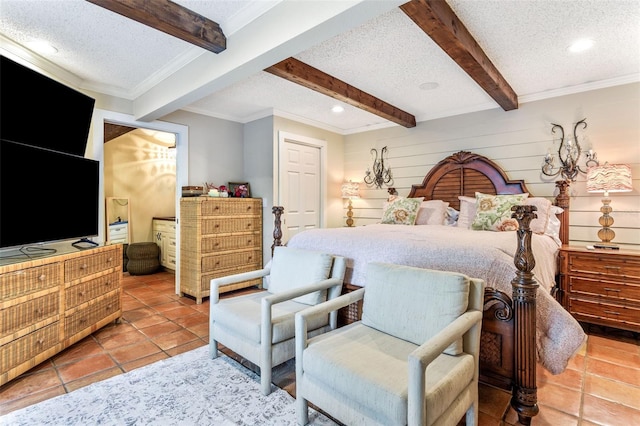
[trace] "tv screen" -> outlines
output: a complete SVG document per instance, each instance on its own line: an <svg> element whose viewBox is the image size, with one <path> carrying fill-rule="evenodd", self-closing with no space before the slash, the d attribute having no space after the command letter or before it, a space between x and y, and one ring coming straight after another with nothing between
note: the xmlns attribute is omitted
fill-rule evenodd
<svg viewBox="0 0 640 426"><path fill-rule="evenodd" d="M99 182L99 162L81 157L5 140L0 140L0 248L25 246L31 244L98 236Z"/></svg>
<svg viewBox="0 0 640 426"><path fill-rule="evenodd" d="M81 156L85 153L95 100L86 95L11 60L4 56L0 56L0 139L24 143L30 145Z"/></svg>

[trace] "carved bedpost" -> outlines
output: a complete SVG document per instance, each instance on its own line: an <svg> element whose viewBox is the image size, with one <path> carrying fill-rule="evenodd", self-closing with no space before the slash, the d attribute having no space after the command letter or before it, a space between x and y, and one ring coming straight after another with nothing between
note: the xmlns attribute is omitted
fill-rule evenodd
<svg viewBox="0 0 640 426"><path fill-rule="evenodd" d="M272 206L272 212L275 216L274 223L274 228L273 235L274 241L271 247L271 254L273 258L274 248L277 246L281 246L282 231L281 226L281 216L285 208L281 206Z"/></svg>
<svg viewBox="0 0 640 426"><path fill-rule="evenodd" d="M516 276L512 281L514 314L515 318L515 359L514 384L512 394L511 405L518 414L519 422L524 425L530 425L531 418L538 414L536 378L536 301L538 284L531 271L535 265L531 244L532 232L530 228L530 221L537 217L535 206L514 206L512 217L516 219L519 225L517 233L518 245L514 259L514 263L517 269Z"/></svg>
<svg viewBox="0 0 640 426"><path fill-rule="evenodd" d="M569 190L570 182L565 180L566 181L556 181L556 186L559 192L555 199L555 205L562 208L564 210L560 217L561 225L559 233L559 237L563 244L569 244L569 213L570 201Z"/></svg>

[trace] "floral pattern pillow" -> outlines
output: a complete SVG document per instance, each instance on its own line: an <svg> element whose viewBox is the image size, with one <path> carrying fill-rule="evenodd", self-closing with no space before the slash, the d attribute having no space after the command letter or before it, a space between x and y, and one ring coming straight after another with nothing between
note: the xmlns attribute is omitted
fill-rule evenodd
<svg viewBox="0 0 640 426"><path fill-rule="evenodd" d="M511 207L515 205L522 205L529 195L527 194L489 195L476 192L476 215L471 225L471 229L476 230L503 231L513 231L518 229L518 222L510 216L512 215Z"/></svg>
<svg viewBox="0 0 640 426"><path fill-rule="evenodd" d="M381 223L386 224L395 224L414 225L416 220L418 211L423 200L423 198L410 198L398 197L388 204L383 212L382 220Z"/></svg>

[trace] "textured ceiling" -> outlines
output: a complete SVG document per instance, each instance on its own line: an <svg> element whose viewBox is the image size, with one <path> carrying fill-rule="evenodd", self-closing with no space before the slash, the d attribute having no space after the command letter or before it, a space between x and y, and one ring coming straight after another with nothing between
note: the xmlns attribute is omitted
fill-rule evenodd
<svg viewBox="0 0 640 426"><path fill-rule="evenodd" d="M403 2L391 1L348 2L332 1L204 1L182 0L176 2L219 23L227 38L227 50L216 55L82 0L0 0L0 51L84 89L117 96L142 104L161 95L164 108L149 108L166 113L178 108L244 123L273 113L328 128L342 134L395 124L377 116L261 71L290 55L414 115L417 121L500 107L397 7ZM614 85L640 81L640 2L636 0L596 1L512 0L447 0L449 4L523 102ZM30 40L44 38L58 48L58 54L40 57L22 49ZM595 41L593 49L574 55L567 50L570 43L585 36ZM346 107L342 114L331 113L330 108L337 103ZM306 14L318 21L305 28L301 26ZM418 88L422 83L437 83L437 88L428 91ZM344 13L333 12L344 3ZM176 81L189 88L176 89Z"/></svg>

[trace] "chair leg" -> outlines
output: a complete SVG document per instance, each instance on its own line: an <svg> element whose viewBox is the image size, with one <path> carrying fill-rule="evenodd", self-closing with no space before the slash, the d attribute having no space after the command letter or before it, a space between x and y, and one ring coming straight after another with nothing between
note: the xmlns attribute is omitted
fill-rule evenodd
<svg viewBox="0 0 640 426"><path fill-rule="evenodd" d="M213 340L210 340L209 349L209 354L211 359L214 359L218 357L218 350L217 341Z"/></svg>
<svg viewBox="0 0 640 426"><path fill-rule="evenodd" d="M466 426L478 425L478 405L475 401L467 411L466 414L465 422Z"/></svg>
<svg viewBox="0 0 640 426"><path fill-rule="evenodd" d="M299 426L304 426L308 424L308 404L307 400L302 397L298 395L296 399L296 404L297 422Z"/></svg>
<svg viewBox="0 0 640 426"><path fill-rule="evenodd" d="M271 392L271 372L272 374L271 368L265 367L260 367L261 388L263 395L268 396Z"/></svg>

